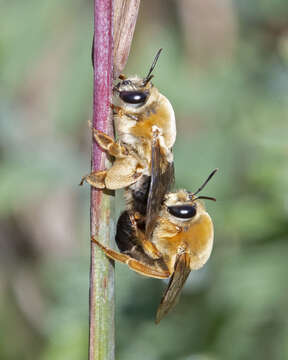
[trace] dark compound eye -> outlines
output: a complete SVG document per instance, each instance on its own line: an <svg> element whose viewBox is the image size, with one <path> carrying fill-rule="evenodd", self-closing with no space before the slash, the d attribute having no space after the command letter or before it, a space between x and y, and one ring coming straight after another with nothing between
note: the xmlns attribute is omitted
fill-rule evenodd
<svg viewBox="0 0 288 360"><path fill-rule="evenodd" d="M172 215L178 218L187 219L194 217L196 214L196 207L191 205L177 205L175 206L169 206L168 208L168 212Z"/></svg>
<svg viewBox="0 0 288 360"><path fill-rule="evenodd" d="M148 95L147 93L139 91L121 91L119 95L122 100L127 103L132 104L141 104L145 102Z"/></svg>

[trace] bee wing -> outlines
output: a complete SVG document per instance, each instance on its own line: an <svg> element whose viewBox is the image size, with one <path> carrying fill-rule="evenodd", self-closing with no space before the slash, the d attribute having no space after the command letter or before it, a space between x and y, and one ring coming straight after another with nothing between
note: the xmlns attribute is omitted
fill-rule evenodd
<svg viewBox="0 0 288 360"><path fill-rule="evenodd" d="M157 312L155 320L156 324L160 322L163 317L177 304L179 297L180 292L185 282L191 271L190 268L190 259L189 254L185 253L179 255L176 261L173 274L169 282L169 284L162 298L159 306Z"/></svg>
<svg viewBox="0 0 288 360"><path fill-rule="evenodd" d="M161 206L163 202L165 194L167 193L174 180L174 164L168 162L166 158L161 154L160 148L160 144L158 135L154 135L152 140L151 161L151 179L148 196L146 215L146 219L145 232L147 239L151 239L150 238L155 227L157 218L159 214ZM165 169L164 171L161 169Z"/></svg>

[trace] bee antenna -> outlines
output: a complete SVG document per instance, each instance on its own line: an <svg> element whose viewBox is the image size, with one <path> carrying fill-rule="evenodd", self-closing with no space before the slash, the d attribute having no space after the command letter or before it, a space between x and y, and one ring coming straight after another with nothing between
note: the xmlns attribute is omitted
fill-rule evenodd
<svg viewBox="0 0 288 360"><path fill-rule="evenodd" d="M201 196L196 198L193 200L201 199L205 199L209 200L216 201L216 198L207 196Z"/></svg>
<svg viewBox="0 0 288 360"><path fill-rule="evenodd" d="M210 180L215 174L218 170L218 168L217 168L213 170L210 174L206 180L200 187L197 191L192 194L193 195L195 195L199 193L207 184Z"/></svg>
<svg viewBox="0 0 288 360"><path fill-rule="evenodd" d="M144 87L153 77L153 75L151 75L157 63L159 57L163 49L161 48L160 48L157 53L155 57L148 73L146 77L144 78L143 83Z"/></svg>

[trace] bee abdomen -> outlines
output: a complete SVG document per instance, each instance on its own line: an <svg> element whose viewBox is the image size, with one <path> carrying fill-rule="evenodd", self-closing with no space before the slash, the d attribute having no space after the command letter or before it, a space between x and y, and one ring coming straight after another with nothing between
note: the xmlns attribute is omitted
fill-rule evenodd
<svg viewBox="0 0 288 360"><path fill-rule="evenodd" d="M140 262L146 266L150 266L157 269L161 271L168 271L167 266L164 261L163 258L157 259L152 258L146 254L144 250L136 236L135 231L130 219L129 212L125 210L120 216L118 220L115 240L120 251L128 255L132 258ZM141 230L144 231L144 229Z"/></svg>
<svg viewBox="0 0 288 360"><path fill-rule="evenodd" d="M117 223L117 227L115 239L118 247L121 252L125 252L129 251L136 245L137 241L135 232L131 222L130 217L128 211L124 211L120 216Z"/></svg>

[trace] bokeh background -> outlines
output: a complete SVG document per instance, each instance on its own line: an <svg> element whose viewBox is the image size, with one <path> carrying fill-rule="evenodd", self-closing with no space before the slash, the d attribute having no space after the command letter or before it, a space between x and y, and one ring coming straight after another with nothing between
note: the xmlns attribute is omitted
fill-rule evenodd
<svg viewBox="0 0 288 360"><path fill-rule="evenodd" d="M176 186L195 190L215 166L221 169L202 194L218 197L217 203L207 202L207 208L215 223L215 246L211 259L203 269L192 274L185 285L180 302L173 312L158 325L154 325L154 315L166 283L159 280L144 278L130 271L123 265L116 264L116 358L120 360L205 360L288 359L288 237L287 157L288 153L288 0L177 0L144 0L141 5L136 31L126 73L145 75L157 50L164 49L156 69L154 83L170 100L176 112L178 132L175 148ZM0 67L0 359L5 360L77 360L87 358L88 314L89 234L89 187L78 188L79 178L90 170L90 133L87 123L92 111L92 86L91 49L93 20L92 1L61 0L1 1Z"/></svg>

